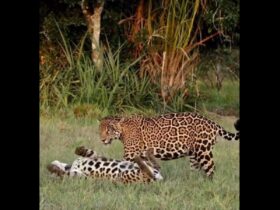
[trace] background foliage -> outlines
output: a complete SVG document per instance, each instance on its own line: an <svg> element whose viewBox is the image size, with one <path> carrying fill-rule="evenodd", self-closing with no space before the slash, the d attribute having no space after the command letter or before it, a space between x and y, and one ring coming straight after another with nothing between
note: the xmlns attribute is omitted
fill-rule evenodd
<svg viewBox="0 0 280 210"><path fill-rule="evenodd" d="M67 107L74 107L84 104L90 104L107 113L115 113L126 110L152 110L156 112L196 110L205 110L216 111L218 106L221 113L238 114L239 92L239 0L219 0L209 1L203 0L199 1L199 9L194 21L194 26L190 38L199 42L217 32L220 33L195 48L198 58L193 67L193 69L185 81L186 87L177 90L170 100L166 102L162 95L162 84L153 78L153 74L140 74L141 70L156 65L154 61L159 58L162 63L162 51L158 51L159 56L155 56L154 49L161 50L160 46L165 42L158 42L156 35L163 36L165 25L159 22L165 20L164 11L169 10L171 4L178 5L174 8L180 8L181 1L169 0L162 1L110 0L106 1L102 15L101 41L104 52L104 67L101 73L96 71L90 59L90 40L87 34L87 26L81 10L80 1L70 0L41 0L40 5L40 97L41 110L57 110ZM185 35L185 29L179 34L169 34L180 39ZM193 8L195 1L183 1L190 5L186 8ZM169 57L170 67L174 66L174 57ZM90 5L94 5L97 1L89 0ZM174 13L170 18L181 18ZM139 7L142 7L142 12L139 16ZM150 37L153 44L147 44ZM177 46L176 51L181 47Z"/></svg>

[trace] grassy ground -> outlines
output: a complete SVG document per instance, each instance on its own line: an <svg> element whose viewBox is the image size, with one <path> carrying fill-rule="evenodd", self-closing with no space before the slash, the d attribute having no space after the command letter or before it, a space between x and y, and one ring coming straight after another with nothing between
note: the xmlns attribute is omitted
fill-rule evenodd
<svg viewBox="0 0 280 210"><path fill-rule="evenodd" d="M94 120L85 120L53 118L41 117L40 121L40 209L105 209L124 210L129 209L133 210L142 209L179 209L205 209L209 210L230 209L239 209L239 142L229 142L219 138L214 150L214 159L216 163L216 172L213 181L207 180L200 172L190 171L188 158L184 158L171 161L161 161L162 173L164 180L160 182L145 185L141 184L121 185L123 184L113 184L108 181L76 179L66 178L62 180L51 175L46 169L46 165L55 159L70 163L76 158L74 151L77 146L83 145L87 147L95 149L99 154L114 158L122 158L122 144L118 141L114 141L112 145L108 146L102 145L98 136L98 122ZM221 117L215 116L214 119L229 130L234 131L233 124L236 118L230 117Z"/></svg>
<svg viewBox="0 0 280 210"><path fill-rule="evenodd" d="M199 105L202 109L210 111L217 113L221 115L230 115L239 116L239 81L235 81L227 80L223 82L223 86L219 92L216 88L210 87L204 82L200 81L198 82L199 86L200 93L201 95L199 101Z"/></svg>

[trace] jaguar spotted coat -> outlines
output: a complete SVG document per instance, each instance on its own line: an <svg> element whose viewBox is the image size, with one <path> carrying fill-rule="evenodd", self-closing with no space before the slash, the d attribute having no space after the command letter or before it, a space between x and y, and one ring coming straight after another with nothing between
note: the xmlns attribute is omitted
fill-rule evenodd
<svg viewBox="0 0 280 210"><path fill-rule="evenodd" d="M87 177L108 179L114 182L131 183L145 183L163 179L160 172L160 168L154 157L148 149L146 155L148 159L144 161L141 157L137 156L131 161L109 159L105 157L98 156L96 152L90 149L86 149L86 148L82 146L77 148L76 149L75 154L81 156L74 161L71 165L56 160L47 166L47 169L52 173L62 177L65 175L72 176Z"/></svg>
<svg viewBox="0 0 280 210"><path fill-rule="evenodd" d="M106 117L101 120L99 129L100 137L104 144L110 144L113 139L120 139L124 146L124 159L131 160L137 155L144 156L143 152L150 148L152 149L155 157L165 160L175 159L186 156L190 156L191 168L197 169L201 169L205 172L207 176L212 177L215 169L212 150L218 135L228 140L239 140L240 136L239 131L239 120L235 122L236 133L229 132L216 123L196 113L170 113L155 117L147 118L149 117L135 116L123 118L119 117Z"/></svg>

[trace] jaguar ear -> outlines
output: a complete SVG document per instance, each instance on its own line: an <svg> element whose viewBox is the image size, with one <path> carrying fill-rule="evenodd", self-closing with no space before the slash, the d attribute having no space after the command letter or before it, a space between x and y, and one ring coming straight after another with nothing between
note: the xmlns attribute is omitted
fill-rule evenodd
<svg viewBox="0 0 280 210"><path fill-rule="evenodd" d="M118 123L120 123L124 122L125 118L123 116L119 121Z"/></svg>
<svg viewBox="0 0 280 210"><path fill-rule="evenodd" d="M125 118L121 118L115 125L115 130L117 130L121 132L122 128L121 124L124 122Z"/></svg>

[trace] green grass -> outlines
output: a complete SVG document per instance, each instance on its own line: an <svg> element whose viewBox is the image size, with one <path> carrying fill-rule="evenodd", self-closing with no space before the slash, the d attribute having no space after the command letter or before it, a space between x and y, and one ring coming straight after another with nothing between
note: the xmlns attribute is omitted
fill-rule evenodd
<svg viewBox="0 0 280 210"><path fill-rule="evenodd" d="M51 117L41 117L40 122L40 209L119 209L124 210L129 209L133 210L142 209L179 209L203 209L212 210L227 209L239 209L239 142L229 142L225 140L218 139L218 142L214 148L214 158L216 165L216 172L213 181L206 179L201 172L190 171L188 158L183 158L176 160L160 162L164 178L161 182L149 184L134 184L128 185L118 184L114 184L108 181L89 179L65 178L62 180L50 174L46 169L46 165L55 159L70 163L76 158L74 151L77 146L83 145L87 147L95 149L101 155L113 158L122 158L122 145L119 141L115 141L109 146L103 145L99 139L98 134L98 121L94 119L76 119L72 117L65 118ZM215 120L229 130L234 131L233 124L236 118L230 117L222 117L216 116Z"/></svg>
<svg viewBox="0 0 280 210"><path fill-rule="evenodd" d="M220 91L219 92L216 88L212 88L205 84L205 83L201 81L197 84L199 84L199 88L201 95L198 104L200 108L200 109L209 111L224 115L233 115L238 116L239 114L239 81L225 80L222 87Z"/></svg>

